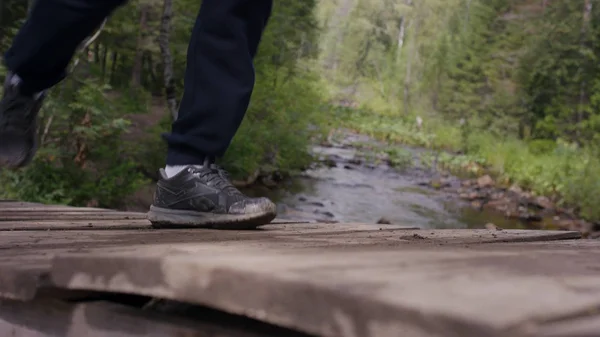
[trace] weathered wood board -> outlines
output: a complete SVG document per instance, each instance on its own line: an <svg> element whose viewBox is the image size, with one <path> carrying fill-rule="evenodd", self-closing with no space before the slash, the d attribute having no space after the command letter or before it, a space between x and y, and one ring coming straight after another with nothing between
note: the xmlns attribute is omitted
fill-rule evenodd
<svg viewBox="0 0 600 337"><path fill-rule="evenodd" d="M286 330L254 324L241 320L232 320L228 317L223 318L209 312L211 322L204 317L182 318L106 302L70 303L45 299L26 303L13 301L0 301L0 336L7 337L148 337L169 337L173 336L190 337L282 337L302 337L303 335Z"/></svg>
<svg viewBox="0 0 600 337"><path fill-rule="evenodd" d="M25 230L77 230L100 229L144 229L151 228L151 224L147 219L146 213L132 212L120 212L101 208L79 207L75 207L55 205L46 205L34 203L14 202L0 201L0 231ZM298 223L300 221L277 219L272 222L275 224Z"/></svg>
<svg viewBox="0 0 600 337"><path fill-rule="evenodd" d="M581 317L554 322L547 324L539 329L537 333L537 337L595 337L600 336L600 315L596 314L597 315L585 315Z"/></svg>
<svg viewBox="0 0 600 337"><path fill-rule="evenodd" d="M8 211L2 210L1 217L3 221L19 221L52 220L104 220L102 221L119 220L148 219L147 218L146 214L122 212L90 211L83 212L71 211L58 211L60 212L42 211L37 212L33 211L24 212L18 211Z"/></svg>
<svg viewBox="0 0 600 337"><path fill-rule="evenodd" d="M276 244L257 246L231 242L227 245L211 244L154 245L146 247L132 247L128 250L97 252L90 254L65 254L54 258L50 272L52 282L64 288L132 293L197 303L323 336L392 336L399 332L412 331L415 335L480 336L504 335L511 330L513 336L525 335L537 323L556 320L600 306L600 276L597 271L600 249L593 251L584 263L564 269L555 264L571 264L577 253L572 251L528 250L527 256L500 247L474 250L455 246L450 249L433 249L429 247L398 247L394 249L353 247L325 252L321 249L286 248Z"/></svg>
<svg viewBox="0 0 600 337"><path fill-rule="evenodd" d="M268 225L253 231L178 230L155 230L143 226L135 227L136 220L121 220L117 225L97 220L97 227L81 230L78 220L67 230L31 230L31 223L0 232L0 297L35 303L42 290L52 288L67 290L133 294L206 306L230 313L254 318L269 323L323 337L462 336L558 337L599 335L600 316L593 310L600 308L600 241L581 240L578 232L555 231L495 230L422 230L390 225L289 223ZM0 329L13 323L6 323L7 309L0 305ZM96 332L84 320L78 326ZM54 222L41 222L40 229ZM105 211L86 210L98 215ZM78 306L70 311L88 310ZM15 336L47 336L23 334Z"/></svg>

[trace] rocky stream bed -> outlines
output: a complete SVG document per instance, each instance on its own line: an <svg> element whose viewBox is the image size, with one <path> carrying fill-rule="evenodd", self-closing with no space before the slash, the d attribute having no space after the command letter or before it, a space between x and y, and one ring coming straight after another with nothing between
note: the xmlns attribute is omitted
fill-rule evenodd
<svg viewBox="0 0 600 337"><path fill-rule="evenodd" d="M364 136L345 131L341 135L313 148L313 152L319 157L318 163L302 174L273 188L261 186L244 190L251 195L267 195L278 203L280 217L289 219L326 222L354 222L386 224L407 224L424 228L533 228L578 230L593 237L597 237L595 224L578 219L572 210L557 207L549 198L534 195L515 186L500 186L488 175L473 179L464 179L439 170L435 165L427 164L421 159L430 154L425 149L403 147L404 154L403 165L399 165L397 158L389 155L389 148Z"/></svg>

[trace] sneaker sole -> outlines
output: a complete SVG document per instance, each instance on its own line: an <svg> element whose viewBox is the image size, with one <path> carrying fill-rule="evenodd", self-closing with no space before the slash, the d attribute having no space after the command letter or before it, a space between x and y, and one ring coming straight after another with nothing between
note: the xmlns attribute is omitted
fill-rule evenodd
<svg viewBox="0 0 600 337"><path fill-rule="evenodd" d="M31 163L35 153L35 149L19 149L0 147L0 167L5 167L11 169L16 169L24 167ZM0 143L4 139L0 138Z"/></svg>
<svg viewBox="0 0 600 337"><path fill-rule="evenodd" d="M9 133L4 133L0 132L0 168L5 167L11 169L17 169L29 165L32 161L37 151L38 143L37 145L37 140L29 141L28 139L24 139L22 135L17 135Z"/></svg>
<svg viewBox="0 0 600 337"><path fill-rule="evenodd" d="M238 215L209 213L185 210L175 210L151 206L147 216L149 220L154 228L202 228L225 229L255 229L263 225L269 224L276 216L275 210L271 210L259 213Z"/></svg>

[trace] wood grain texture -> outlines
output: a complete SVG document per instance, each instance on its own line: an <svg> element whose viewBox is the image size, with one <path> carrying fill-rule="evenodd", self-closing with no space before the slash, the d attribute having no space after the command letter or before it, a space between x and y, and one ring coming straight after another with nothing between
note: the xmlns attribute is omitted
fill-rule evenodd
<svg viewBox="0 0 600 337"><path fill-rule="evenodd" d="M75 219L71 216L111 214L116 218L122 214L106 210L84 209L46 212L67 219L13 220L0 221L5 230L0 232L0 298L34 302L41 292L50 289L132 294L178 301L207 307L323 337L459 336L464 337L496 336L531 337L596 336L598 320L591 312L600 306L600 241L580 240L580 233L564 231L492 230L427 230L395 225L294 223L274 223L252 231L186 230L154 230L139 218L111 220ZM80 328L92 335L105 336L80 318ZM12 205L32 210L31 214L41 217L40 205ZM0 306L0 327L6 321L10 314ZM11 215L26 217L28 210L20 209ZM73 312L89 310L79 306ZM71 319L76 314L64 313Z"/></svg>
<svg viewBox="0 0 600 337"><path fill-rule="evenodd" d="M104 302L70 303L47 299L32 301L27 303L12 301L0 301L0 336L7 337L170 337L174 336L187 337L279 337L284 336L295 337L302 336L282 329L265 327L240 320L226 322L219 316L213 315L213 321L208 321L202 317L193 319L180 317Z"/></svg>

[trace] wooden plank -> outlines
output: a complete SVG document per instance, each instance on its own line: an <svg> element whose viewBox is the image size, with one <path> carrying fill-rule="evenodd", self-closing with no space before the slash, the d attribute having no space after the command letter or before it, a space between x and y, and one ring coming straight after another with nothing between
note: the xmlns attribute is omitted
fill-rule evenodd
<svg viewBox="0 0 600 337"><path fill-rule="evenodd" d="M376 224L354 223L329 223L307 222L295 222L273 221L271 224L265 225L260 228L262 230L267 231L271 234L295 234L308 233L315 234L319 233L340 232L350 233L367 231L368 232L374 231L405 230L419 230L419 227L407 225L384 225Z"/></svg>
<svg viewBox="0 0 600 337"><path fill-rule="evenodd" d="M577 250L528 249L524 243L516 249L479 249L476 255L472 249L457 246L443 247L400 245L372 247L360 245L331 250L293 247L278 244L254 246L241 242L231 242L227 245L217 243L139 246L112 252L108 250L85 254L61 254L53 260L50 276L54 284L69 289L130 293L202 304L232 313L250 316L271 323L321 336L336 337L358 336L365 337L396 337L400 331L412 336L505 336L530 336L529 330L513 327L538 325L558 317L564 317L600 306L600 276L595 269L600 258L600 242L582 257Z"/></svg>
<svg viewBox="0 0 600 337"><path fill-rule="evenodd" d="M110 211L74 211L52 212L45 211L33 212L12 212L3 210L0 214L1 221L8 221L53 220L121 220L146 219L147 215L144 213L124 212Z"/></svg>
<svg viewBox="0 0 600 337"><path fill-rule="evenodd" d="M121 212L98 208L88 208L66 207L61 206L41 207L24 207L4 208L0 210L0 231L5 230L52 230L85 229L93 228L106 229L120 228L121 229L130 229L145 228L149 226L146 213L132 212ZM276 219L271 222L273 224L288 224L309 223L309 221L285 219Z"/></svg>
<svg viewBox="0 0 600 337"><path fill-rule="evenodd" d="M407 243L452 244L470 244L504 242L532 242L577 239L581 239L581 233L576 231L506 230L501 231L482 229L441 229L431 230L399 225L380 225L353 223L334 224L318 224L267 225L261 228L273 234L314 234L335 232L335 239L347 242L364 241L363 239L374 239L383 242L395 241ZM399 236L397 230L403 230ZM299 235L299 239L304 238Z"/></svg>
<svg viewBox="0 0 600 337"><path fill-rule="evenodd" d="M0 236L0 261L5 257L11 259L30 258L30 256L46 256L51 255L56 251L67 249L74 251L108 247L125 247L133 245L156 244L204 243L212 243L227 244L231 241L248 241L248 245L279 244L290 247L329 247L338 245L347 246L350 241L346 239L339 241L337 237L351 231L357 235L361 233L358 243L368 245L386 242L385 238L381 240L379 227L373 227L369 231L366 226L362 228L355 228L349 225L348 229L341 228L324 231L323 229L292 231L274 233L268 230L240 231L194 230L156 230L152 229L132 230L100 230L78 231L5 231ZM395 238L407 231L402 229L389 229L384 231L391 237ZM372 234L370 238L368 233Z"/></svg>
<svg viewBox="0 0 600 337"><path fill-rule="evenodd" d="M468 336L494 336L525 321L544 321L599 304L596 285L600 286L593 268L600 257L598 245L588 244L583 257L575 244L565 245L558 251L546 241L579 238L580 233L559 231L409 230L405 226L358 224L285 224L265 226L263 230L247 231L183 230L160 230L16 231L5 231L0 236L0 297L32 300L41 287L58 286L68 289L134 293L147 296L168 298L205 305L311 333L335 337L345 336L378 337L396 336L398 331L415 336L445 335ZM540 242L534 249L513 242Z"/></svg>
<svg viewBox="0 0 600 337"><path fill-rule="evenodd" d="M145 217L147 213L137 212L123 212L107 209L97 208L58 206L52 207L19 207L1 208L0 213L0 221L2 221L2 215L10 215L31 214L35 215L44 214L49 214L55 217L55 213L80 214L95 214L99 212L109 212L123 214L130 214L137 217ZM300 220L290 219L278 219L274 221L281 223L296 223ZM305 220L301 220L301 222L309 222Z"/></svg>
<svg viewBox="0 0 600 337"><path fill-rule="evenodd" d="M29 212L33 213L48 212L46 213L63 212L102 212L100 211L109 212L113 211L109 209L95 208L81 207L59 206L33 206L31 207L7 207L1 208L1 214L6 214L25 213Z"/></svg>
<svg viewBox="0 0 600 337"><path fill-rule="evenodd" d="M290 219L274 218L276 219L272 220L270 224L273 225L279 225L292 224L296 225L299 224L303 224L316 223L316 221L311 221L296 219Z"/></svg>
<svg viewBox="0 0 600 337"><path fill-rule="evenodd" d="M193 319L180 317L103 302L95 302L72 304L51 300L38 300L28 303L9 301L0 301L0 336L25 337L161 337L169 336L210 337L218 336L227 337L277 337L281 336L300 337L300 334L273 327L267 327L242 321L243 325L239 324L240 320L230 320L229 324L222 321L210 322L201 317ZM212 318L221 318L213 313Z"/></svg>
<svg viewBox="0 0 600 337"><path fill-rule="evenodd" d="M104 210L111 211L108 209L89 207L81 207L61 205L45 204L28 202L16 201L6 201L0 200L0 210L4 211L12 209L35 210L54 210L58 209L73 210Z"/></svg>
<svg viewBox="0 0 600 337"><path fill-rule="evenodd" d="M0 221L0 231L13 231L17 230L21 231L58 230L89 230L140 229L146 229L151 228L151 223L145 219L121 220L89 220L78 220L74 221L70 220L46 220Z"/></svg>
<svg viewBox="0 0 600 337"><path fill-rule="evenodd" d="M0 256L15 253L17 257L32 249L36 254L40 254L46 249L68 248L74 250L98 247L114 247L149 244L200 243L208 242L225 244L231 241L253 241L246 244L259 246L265 244L299 248L316 247L392 245L409 247L414 246L434 247L446 245L461 245L500 242L529 242L572 239L581 237L579 232L556 231L503 231L499 234L485 230L413 230L400 226L391 225L381 226L365 224L334 225L328 224L287 224L285 225L265 225L262 230L238 231L225 231L202 229L188 230L190 229L161 230L151 229L129 230L49 231L4 231L0 236Z"/></svg>
<svg viewBox="0 0 600 337"><path fill-rule="evenodd" d="M41 288L48 285L44 282L48 280L44 277L50 269L49 258L41 261L33 259L16 262L2 262L0 269L0 299L7 299L28 301L33 299Z"/></svg>
<svg viewBox="0 0 600 337"><path fill-rule="evenodd" d="M151 229L117 230L93 228L83 231L76 230L62 231L33 231L25 230L5 231L0 234L0 297L25 300L31 300L36 294L39 280L49 268L50 259L57 254L80 251L91 252L97 249L121 249L134 245L157 244L175 245L183 243L212 243L226 246L232 242L244 242L249 246L262 246L266 244L278 244L288 247L332 247L336 245L348 246L348 239L338 243L334 238L341 233L381 233L380 227L371 225L354 225L330 227L330 224L298 224L299 230L278 231L278 225L269 225L267 230L243 231L195 230L157 230ZM396 231L404 231L401 226L388 226L387 232L391 235ZM367 239L363 244L379 243L378 239ZM284 228L294 228L289 223Z"/></svg>
<svg viewBox="0 0 600 337"><path fill-rule="evenodd" d="M416 248L426 250L449 246L463 246L474 241L467 230L417 231L402 229L402 226L379 226L360 224L331 226L331 224L299 224L280 226L287 230L281 230L275 225L265 226L266 230L246 231L192 230L155 230L151 229L129 230L46 231L4 231L0 236L0 297L30 300L36 293L39 280L50 267L50 260L56 255L68 252L121 251L133 246L160 244L170 247L186 244L202 245L207 244L227 247L241 243L249 249L279 248L284 250L299 249L320 251L324 252L362 248L367 249L378 249L383 246L398 249L411 249ZM554 235L566 232L545 232L529 231L526 236L532 239L545 240L547 235ZM434 233L435 240L404 240L405 236L424 235L426 232L430 237ZM510 236L512 232L506 231L503 235ZM480 233L477 238L481 239Z"/></svg>
<svg viewBox="0 0 600 337"><path fill-rule="evenodd" d="M55 230L104 230L147 229L151 228L151 223L145 219L120 220L92 219L87 219L83 220L32 220L10 221L0 221L0 231L37 231L42 230L46 231ZM272 225L282 225L301 224L308 223L304 221L282 220L276 219L271 222Z"/></svg>
<svg viewBox="0 0 600 337"><path fill-rule="evenodd" d="M537 329L535 329L533 334L537 337L596 337L600 336L600 314L593 315L585 315L582 317L576 317L547 323Z"/></svg>
<svg viewBox="0 0 600 337"><path fill-rule="evenodd" d="M0 200L0 209L6 208L17 207L35 207L48 206L43 204L37 203L26 202L10 200Z"/></svg>

